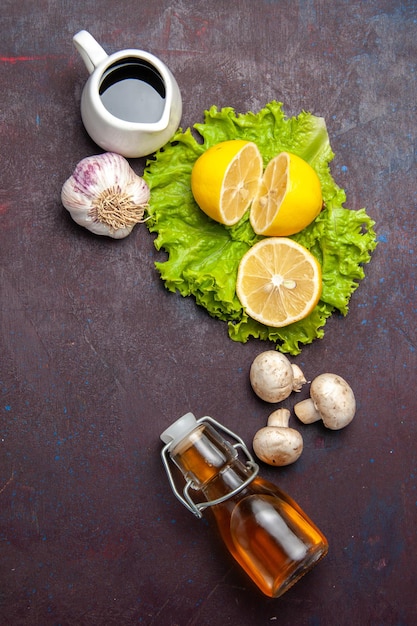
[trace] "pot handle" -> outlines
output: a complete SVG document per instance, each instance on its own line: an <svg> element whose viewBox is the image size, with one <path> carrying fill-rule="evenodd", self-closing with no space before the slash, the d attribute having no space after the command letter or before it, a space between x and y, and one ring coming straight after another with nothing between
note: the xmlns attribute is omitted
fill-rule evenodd
<svg viewBox="0 0 417 626"><path fill-rule="evenodd" d="M108 57L107 53L88 31L84 30L80 30L73 38L73 42L84 62L89 73L92 74L96 67L104 60Z"/></svg>

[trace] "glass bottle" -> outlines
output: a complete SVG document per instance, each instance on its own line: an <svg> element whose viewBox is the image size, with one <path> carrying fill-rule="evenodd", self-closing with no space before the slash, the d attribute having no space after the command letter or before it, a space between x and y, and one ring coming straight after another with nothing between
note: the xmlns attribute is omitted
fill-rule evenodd
<svg viewBox="0 0 417 626"><path fill-rule="evenodd" d="M242 440L232 432L208 416L198 419L191 413L187 413L175 422L160 435L165 445L161 453L162 459L172 488L177 498L192 512L201 519L203 510L210 507L225 545L236 560L265 595L278 598L319 561L328 551L327 539L293 500L276 486L258 476L259 468ZM175 478L171 470L171 461L182 473ZM186 480L181 492L177 489L176 482ZM239 457L239 451L246 455L246 464Z"/></svg>

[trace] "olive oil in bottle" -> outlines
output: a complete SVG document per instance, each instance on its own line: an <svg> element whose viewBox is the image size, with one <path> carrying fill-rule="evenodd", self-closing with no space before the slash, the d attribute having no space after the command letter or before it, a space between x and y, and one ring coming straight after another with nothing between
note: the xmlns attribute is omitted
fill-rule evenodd
<svg viewBox="0 0 417 626"><path fill-rule="evenodd" d="M210 508L217 523L220 535L231 554L263 593L271 597L279 597L317 563L328 551L327 539L293 500L276 486L258 476L258 467L241 439L210 417L205 417L198 420L188 412L160 435L165 445L162 451L162 457L172 489L180 501L199 518L203 510ZM171 461L181 472L185 482L182 493L178 491L170 467ZM238 450L242 451L246 457L246 464L239 457ZM196 502L197 495L202 501Z"/></svg>

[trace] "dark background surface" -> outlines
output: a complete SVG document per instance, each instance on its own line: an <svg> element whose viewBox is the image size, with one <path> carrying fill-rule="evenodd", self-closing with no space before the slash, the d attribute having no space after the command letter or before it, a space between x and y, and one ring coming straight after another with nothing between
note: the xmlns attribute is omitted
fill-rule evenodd
<svg viewBox="0 0 417 626"><path fill-rule="evenodd" d="M413 1L274 0L214 1L2 0L0 23L1 156L0 187L1 242L0 249L1 326L0 347L0 622L2 626L115 625L177 626L332 625L411 626L416 624L416 301L416 116L417 4ZM357 417L348 428L335 434L317 425L302 428L305 449L299 462L285 469L262 467L261 473L291 494L329 536L330 555L280 600L265 599L232 562L207 520L198 521L173 497L160 461L159 433L186 411L215 417L250 443L256 430L263 425L272 409L252 394L247 374L253 357L271 345L255 341L243 345L230 341L224 324L211 318L192 301L166 291L153 265L161 257L144 225L122 241L96 237L75 224L60 203L60 188L79 160L100 151L87 136L81 124L78 102L88 73L71 40L80 29L88 29L108 52L136 46L160 56L175 74L184 98L183 129L203 120L203 111L213 105L257 111L273 98L283 102L287 116L307 110L326 119L335 157L331 168L337 183L347 191L347 207L366 210L376 221L379 244L345 319L335 316L327 322L325 336L294 358L310 379L325 370L341 374L351 383L358 401ZM136 172L143 173L144 159L130 161Z"/></svg>

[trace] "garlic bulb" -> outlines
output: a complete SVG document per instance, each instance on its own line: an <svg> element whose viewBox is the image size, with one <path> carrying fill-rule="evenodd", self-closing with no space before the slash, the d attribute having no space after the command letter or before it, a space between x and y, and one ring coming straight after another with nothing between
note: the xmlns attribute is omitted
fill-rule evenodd
<svg viewBox="0 0 417 626"><path fill-rule="evenodd" d="M109 236L118 239L123 238L130 234L135 224L144 221L144 214L150 195L149 188L144 180L134 172L125 158L115 153L106 152L102 154L88 157L79 162L70 178L64 183L61 193L61 199L64 206L70 213L75 222L96 234Z"/></svg>

